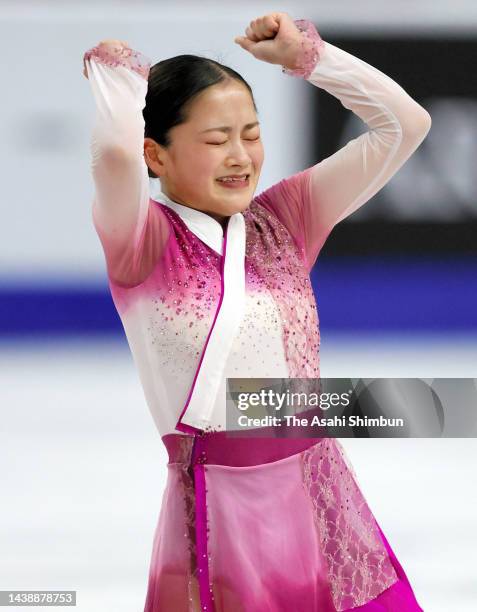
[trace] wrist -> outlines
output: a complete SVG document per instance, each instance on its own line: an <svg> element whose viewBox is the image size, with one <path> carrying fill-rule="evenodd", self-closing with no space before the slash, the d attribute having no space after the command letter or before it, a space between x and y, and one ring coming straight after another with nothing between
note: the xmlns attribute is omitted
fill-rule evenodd
<svg viewBox="0 0 477 612"><path fill-rule="evenodd" d="M83 57L83 61L94 59L100 63L113 67L122 66L137 73L147 80L151 64L151 60L146 56L140 52L133 49L127 45L121 44L112 45L102 42L85 53Z"/></svg>
<svg viewBox="0 0 477 612"><path fill-rule="evenodd" d="M320 57L320 54L325 44L312 22L305 19L301 19L293 21L300 32L300 37L297 41L297 50L293 61L282 66L282 72L289 75L296 76L300 76L308 79Z"/></svg>

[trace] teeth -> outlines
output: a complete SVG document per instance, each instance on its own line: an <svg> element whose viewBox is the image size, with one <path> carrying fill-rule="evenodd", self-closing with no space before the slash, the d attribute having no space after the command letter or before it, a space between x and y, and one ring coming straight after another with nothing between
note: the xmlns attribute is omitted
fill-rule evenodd
<svg viewBox="0 0 477 612"><path fill-rule="evenodd" d="M234 181L243 182L247 177L245 176L241 178L220 178L218 179L219 181L228 182Z"/></svg>

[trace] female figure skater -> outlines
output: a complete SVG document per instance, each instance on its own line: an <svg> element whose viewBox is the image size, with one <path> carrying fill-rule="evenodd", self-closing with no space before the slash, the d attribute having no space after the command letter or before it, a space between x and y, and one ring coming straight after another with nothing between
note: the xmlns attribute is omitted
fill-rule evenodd
<svg viewBox="0 0 477 612"><path fill-rule="evenodd" d="M92 170L95 186L93 221L103 247L112 296L125 330L150 409L168 453L168 477L153 545L145 612L330 612L350 610L408 612L421 610L407 578L365 500L340 444L334 438L225 437L225 377L319 378L319 337L317 309L308 274L333 226L371 198L391 178L422 142L432 124L428 113L393 80L365 62L322 40L312 23L278 11L254 20L235 42L258 59L282 66L282 71L326 90L367 123L370 130L319 163L283 180L254 197L264 157L256 106L249 86L237 72L213 60L193 55L178 55L155 64L120 40L103 41L84 54L84 69L98 106L92 141ZM160 189L151 197L148 178L159 177Z"/></svg>

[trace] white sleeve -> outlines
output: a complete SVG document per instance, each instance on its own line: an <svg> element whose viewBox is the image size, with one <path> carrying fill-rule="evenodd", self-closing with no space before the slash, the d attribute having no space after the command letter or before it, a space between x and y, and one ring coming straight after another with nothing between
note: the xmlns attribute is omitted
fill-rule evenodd
<svg viewBox="0 0 477 612"><path fill-rule="evenodd" d="M340 100L341 104L361 118L369 128L367 132L352 140L339 150L312 167L310 179L310 194L317 213L321 218L321 226L330 229L365 203L385 185L423 141L431 126L430 114L420 105L397 83L376 68L328 42L324 42L320 52L320 58L307 80Z"/></svg>
<svg viewBox="0 0 477 612"><path fill-rule="evenodd" d="M323 89L339 100L344 107L352 111L366 123L369 130L351 141L333 154L312 166L283 179L257 196L256 200L276 215L288 229L302 253L307 269L311 270L322 247L334 226L365 203L387 183L423 141L431 126L430 114L420 105L397 83L374 67L330 43L323 41L310 20L294 20L301 33L302 51L294 68L282 67L285 74L302 77L315 86Z"/></svg>
<svg viewBox="0 0 477 612"><path fill-rule="evenodd" d="M144 55L127 47L119 48L116 56L100 44L84 54L84 63L96 105L96 116L91 139L92 174L95 186L95 193L92 210L94 224L103 246L110 276L123 282L132 282L139 272L151 267L161 248L161 244L148 245L149 253L144 253L142 249L149 215L149 178L144 156L144 119L142 113L148 86L147 78L151 61ZM164 243L165 231L159 231L156 237L159 242ZM160 223L158 207L154 214L154 223Z"/></svg>

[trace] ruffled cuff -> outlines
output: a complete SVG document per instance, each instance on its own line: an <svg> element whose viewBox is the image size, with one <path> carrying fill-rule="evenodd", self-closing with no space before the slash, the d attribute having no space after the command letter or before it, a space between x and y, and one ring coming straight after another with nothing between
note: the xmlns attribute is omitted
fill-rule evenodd
<svg viewBox="0 0 477 612"><path fill-rule="evenodd" d="M102 44L100 44L85 52L83 61L93 58L98 62L112 67L121 66L125 67L137 73L147 80L152 61L142 53L125 46L119 46L112 49Z"/></svg>
<svg viewBox="0 0 477 612"><path fill-rule="evenodd" d="M294 20L295 25L301 31L301 49L297 61L297 66L293 69L282 66L282 72L292 76L299 76L306 79L309 78L316 64L319 60L321 51L325 44L312 22L305 19Z"/></svg>

